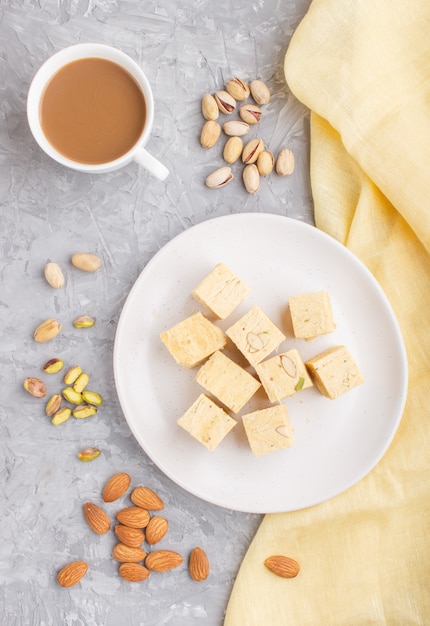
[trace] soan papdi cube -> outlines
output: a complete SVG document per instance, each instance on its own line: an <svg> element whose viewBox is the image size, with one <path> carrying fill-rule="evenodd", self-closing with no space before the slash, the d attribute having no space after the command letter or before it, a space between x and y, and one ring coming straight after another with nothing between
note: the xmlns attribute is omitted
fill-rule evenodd
<svg viewBox="0 0 430 626"><path fill-rule="evenodd" d="M193 297L211 312L219 319L224 319L230 315L237 306L243 301L250 291L249 287L243 282L223 263L219 263L214 268L192 292Z"/></svg>
<svg viewBox="0 0 430 626"><path fill-rule="evenodd" d="M223 331L209 320L200 312L198 312L182 321L170 329L161 333L160 338L167 348L177 363L182 365L187 368L193 368L199 364L216 351L223 349L226 343L226 338Z"/></svg>
<svg viewBox="0 0 430 626"><path fill-rule="evenodd" d="M259 307L255 306L226 331L226 335L230 338L249 363L254 366L271 354L278 347L281 342L285 340L285 336Z"/></svg>
<svg viewBox="0 0 430 626"><path fill-rule="evenodd" d="M205 394L201 394L193 404L177 422L181 427L212 452L227 434L238 422L229 416L225 411L209 398Z"/></svg>
<svg viewBox="0 0 430 626"><path fill-rule="evenodd" d="M294 442L292 431L287 410L284 404L279 405L255 411L244 415L242 419L247 437L252 451L255 456L260 456L266 454L292 446Z"/></svg>
<svg viewBox="0 0 430 626"><path fill-rule="evenodd" d="M312 381L307 371L304 363L299 353L295 348L279 355L274 356L256 365L256 372L268 396L269 400L273 403L294 394L299 391L313 386Z"/></svg>
<svg viewBox="0 0 430 626"><path fill-rule="evenodd" d="M196 378L197 382L226 406L235 413L239 412L261 385L253 376L220 351L217 351L204 363L197 373Z"/></svg>
<svg viewBox="0 0 430 626"><path fill-rule="evenodd" d="M329 294L325 291L318 291L292 296L288 300L294 334L296 338L302 338L309 340L317 336L335 331L335 326Z"/></svg>
<svg viewBox="0 0 430 626"><path fill-rule="evenodd" d="M345 346L340 345L332 347L305 362L315 384L323 395L331 399L335 399L344 393L356 387L365 381L356 363Z"/></svg>

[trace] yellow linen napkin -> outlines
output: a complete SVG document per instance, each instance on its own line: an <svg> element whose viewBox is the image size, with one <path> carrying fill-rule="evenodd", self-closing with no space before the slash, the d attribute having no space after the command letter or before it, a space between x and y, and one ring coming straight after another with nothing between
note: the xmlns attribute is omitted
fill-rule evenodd
<svg viewBox="0 0 430 626"><path fill-rule="evenodd" d="M242 563L227 608L225 626L426 626L430 624L430 3L420 0L315 0L293 37L284 62L287 82L293 93L311 110L311 176L316 225L348 246L373 272L390 301L402 329L409 359L409 387L407 404L398 432L381 462L363 479L350 489L325 503L297 512L266 515ZM295 579L280 579L263 567L264 559L273 554L285 554L298 560L302 569Z"/></svg>

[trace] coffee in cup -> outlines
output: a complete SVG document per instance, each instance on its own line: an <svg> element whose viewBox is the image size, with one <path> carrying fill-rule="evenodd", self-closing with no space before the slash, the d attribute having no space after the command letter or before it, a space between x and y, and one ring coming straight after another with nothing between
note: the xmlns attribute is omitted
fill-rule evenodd
<svg viewBox="0 0 430 626"><path fill-rule="evenodd" d="M37 142L48 155L64 165L80 171L103 173L114 170L134 160L163 180L169 171L144 148L148 140L153 121L153 97L148 81L139 66L129 57L117 49L100 44L79 44L65 49L52 56L38 71L30 86L27 103L27 114L30 127Z"/></svg>

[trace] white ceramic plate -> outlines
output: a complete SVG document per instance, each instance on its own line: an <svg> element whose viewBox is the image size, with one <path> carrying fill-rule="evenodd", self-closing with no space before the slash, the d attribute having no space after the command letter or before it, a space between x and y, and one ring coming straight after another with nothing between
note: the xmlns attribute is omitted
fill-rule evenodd
<svg viewBox="0 0 430 626"><path fill-rule="evenodd" d="M396 431L403 411L407 387L407 362L401 334L392 310L382 290L365 266L343 246L313 226L281 216L269 214L236 214L209 220L186 230L163 247L144 268L128 296L118 324L114 352L114 373L119 399L129 426L140 445L157 466L177 484L202 499L230 509L259 513L290 511L310 506L335 496L353 485L368 473L383 456ZM177 365L159 338L160 333L203 307L192 298L191 291L218 262L224 262L251 287L251 294L227 320L218 323L224 330L254 305L259 306L282 329L289 295L325 289L329 292L337 326L335 332L307 342L288 335L281 348L297 347L305 359L334 344L346 344L365 377L365 383L334 401L325 398L315 389L307 389L285 400L295 434L295 446L260 457L252 456L239 416L239 423L212 453L177 425L176 421L203 390L194 380L196 370L187 370ZM261 400L252 399L241 413L254 409Z"/></svg>

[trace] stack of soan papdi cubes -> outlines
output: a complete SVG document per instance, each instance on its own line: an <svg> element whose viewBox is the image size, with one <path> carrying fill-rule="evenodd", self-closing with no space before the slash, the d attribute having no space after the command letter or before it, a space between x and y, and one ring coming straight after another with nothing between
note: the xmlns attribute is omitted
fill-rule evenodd
<svg viewBox="0 0 430 626"><path fill-rule="evenodd" d="M177 363L187 368L198 368L195 381L207 392L200 394L192 405L177 421L180 426L210 450L214 450L223 439L236 425L238 421L229 414L237 415L262 386L269 400L270 406L242 415L242 422L253 454L257 456L292 446L293 436L287 409L282 400L315 385L324 396L334 399L365 381L345 345L335 345L304 362L297 348L278 352L279 346L287 337L258 306L253 306L248 312L224 331L201 312L197 312L160 334L161 339ZM250 292L249 287L224 264L219 262L192 292L192 296L207 309L210 316L216 320L226 320ZM333 332L335 328L329 294L324 290L289 297L288 302L294 336L308 341L317 336ZM250 365L246 369L235 362L225 352L228 337Z"/></svg>

